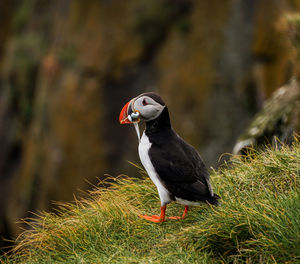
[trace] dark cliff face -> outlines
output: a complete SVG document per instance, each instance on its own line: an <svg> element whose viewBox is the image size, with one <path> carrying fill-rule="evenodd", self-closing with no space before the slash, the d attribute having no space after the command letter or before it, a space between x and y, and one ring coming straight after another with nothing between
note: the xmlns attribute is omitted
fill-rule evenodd
<svg viewBox="0 0 300 264"><path fill-rule="evenodd" d="M168 105L174 127L180 135L197 148L208 165L216 164L220 154L231 150L235 141L252 117L274 90L287 82L294 72L295 57L290 40L290 28L286 19L286 13L298 9L296 1L247 0L205 1L164 0L146 1L34 1L1 1L5 8L5 16L0 15L0 33L0 142L1 146L0 161L0 232L6 236L15 235L20 231L14 223L21 217L28 216L28 211L50 209L52 200L72 200L74 192L88 188L106 173L116 176L122 173L134 175L136 171L127 164L126 160L138 162L136 138L132 127L119 127L118 114L125 102L142 92L154 90L161 94Z"/></svg>

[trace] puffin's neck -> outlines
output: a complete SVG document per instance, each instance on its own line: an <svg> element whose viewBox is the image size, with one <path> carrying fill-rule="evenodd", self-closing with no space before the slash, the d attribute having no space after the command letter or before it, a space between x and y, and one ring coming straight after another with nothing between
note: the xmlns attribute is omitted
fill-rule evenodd
<svg viewBox="0 0 300 264"><path fill-rule="evenodd" d="M170 117L169 116L168 108L165 105L165 107L159 116L155 119L146 122L146 128L145 132L148 136L156 133L165 131L171 129Z"/></svg>

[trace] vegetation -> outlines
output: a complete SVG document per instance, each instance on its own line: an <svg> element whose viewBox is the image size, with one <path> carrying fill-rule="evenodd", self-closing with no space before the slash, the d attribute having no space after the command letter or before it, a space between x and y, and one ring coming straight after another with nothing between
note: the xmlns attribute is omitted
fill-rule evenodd
<svg viewBox="0 0 300 264"><path fill-rule="evenodd" d="M293 263L300 262L300 203L299 180L300 142L296 139L292 147L283 146L280 150L270 148L261 153L253 151L246 156L233 156L231 162L217 171L212 171L211 175L215 191L222 196L222 205L217 207L206 205L192 208L184 221L169 220L161 224L151 223L139 218L139 214L154 214L159 212L159 203L156 190L148 178L142 179L131 179L124 176L109 182L110 188L95 188L88 199L77 200L71 204L61 204L57 214L42 213L37 220L28 221L32 229L23 233L18 240L18 245L10 256L3 259L3 263ZM182 213L183 207L174 203L167 208L167 215L177 215Z"/></svg>

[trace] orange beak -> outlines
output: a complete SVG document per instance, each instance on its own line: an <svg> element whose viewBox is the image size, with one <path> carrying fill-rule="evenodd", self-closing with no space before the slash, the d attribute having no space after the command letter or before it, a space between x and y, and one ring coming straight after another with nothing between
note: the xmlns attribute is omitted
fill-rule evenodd
<svg viewBox="0 0 300 264"><path fill-rule="evenodd" d="M119 118L120 124L131 124L133 123L129 120L128 119L128 108L132 100L127 103L125 105L122 109L120 113Z"/></svg>

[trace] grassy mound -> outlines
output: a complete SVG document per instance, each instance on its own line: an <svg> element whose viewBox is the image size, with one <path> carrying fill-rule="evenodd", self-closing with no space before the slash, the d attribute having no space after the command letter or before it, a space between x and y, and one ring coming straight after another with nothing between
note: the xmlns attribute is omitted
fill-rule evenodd
<svg viewBox="0 0 300 264"><path fill-rule="evenodd" d="M62 204L57 215L44 213L36 220L31 222L32 229L22 234L18 240L18 245L11 256L3 259L3 263L251 263L300 263L300 206L299 183L300 143L296 141L292 147L284 147L280 150L268 150L243 157L233 157L231 164L210 173L215 190L222 198L220 207L205 205L192 207L185 220L169 220L161 224L151 223L139 218L138 214L158 214L160 205L155 187L146 176L144 180L121 177L115 180L108 189L98 188L91 192L90 199L82 200L69 204ZM180 215L184 207L174 203L167 207L167 215Z"/></svg>

